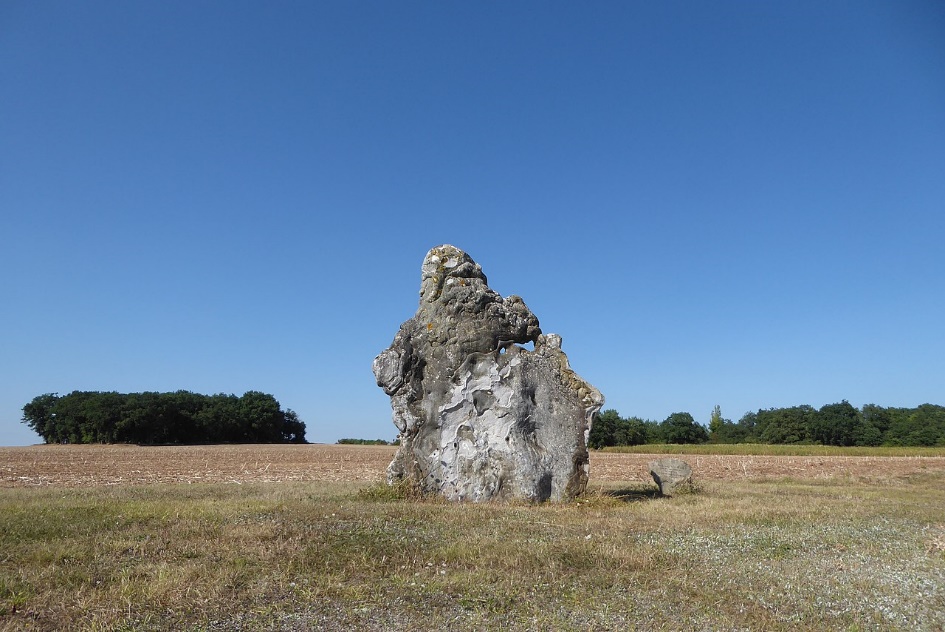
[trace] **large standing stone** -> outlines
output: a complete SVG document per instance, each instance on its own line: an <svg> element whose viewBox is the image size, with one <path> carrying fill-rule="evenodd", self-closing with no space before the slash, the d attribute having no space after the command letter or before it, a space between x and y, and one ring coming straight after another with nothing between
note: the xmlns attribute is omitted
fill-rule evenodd
<svg viewBox="0 0 945 632"><path fill-rule="evenodd" d="M435 492L453 500L485 500L495 498L521 498L541 501L566 499L581 493L586 487L588 472L587 433L604 400L598 390L581 379L570 367L557 334L542 335L537 318L517 295L504 298L489 288L481 267L464 252L448 244L431 249L423 261L419 308L414 316L402 324L391 346L376 357L372 366L378 383L391 398L394 423L400 431L400 447L388 469L388 482L407 481L428 492ZM518 345L534 342L534 351Z"/></svg>

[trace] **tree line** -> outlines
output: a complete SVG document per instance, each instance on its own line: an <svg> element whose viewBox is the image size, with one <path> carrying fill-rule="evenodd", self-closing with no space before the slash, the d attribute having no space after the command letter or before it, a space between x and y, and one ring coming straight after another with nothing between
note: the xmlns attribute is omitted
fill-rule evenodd
<svg viewBox="0 0 945 632"><path fill-rule="evenodd" d="M230 394L203 395L182 390L168 393L149 392L133 393L75 391L63 396L53 393L38 396L23 407L23 421L47 443L129 443L149 445L168 444L240 443L305 443L305 425L291 409L284 410L272 395L250 390L240 397Z"/></svg>
<svg viewBox="0 0 945 632"><path fill-rule="evenodd" d="M674 413L661 422L640 419L636 417L622 418L616 410L604 410L593 425L588 440L589 447L597 449L610 446L656 443L720 443L815 444L841 446L945 446L945 406L923 404L914 408L886 407L870 404L858 409L844 400L816 409L809 405L764 409L747 413L736 422L723 418L719 406L714 407L707 427L697 423L690 413Z"/></svg>

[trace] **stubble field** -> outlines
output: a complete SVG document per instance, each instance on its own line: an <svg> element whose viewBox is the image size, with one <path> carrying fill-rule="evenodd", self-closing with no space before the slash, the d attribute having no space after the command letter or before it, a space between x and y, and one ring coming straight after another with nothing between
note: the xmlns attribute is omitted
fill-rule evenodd
<svg viewBox="0 0 945 632"><path fill-rule="evenodd" d="M389 446L313 445L235 445L146 447L123 445L36 446L25 448L0 448L0 487L88 487L169 483L225 483L334 482L374 483L382 480L396 448ZM808 480L847 478L865 481L907 477L930 471L945 471L945 451L929 452L930 456L834 456L826 452L822 455L795 456L753 455L683 454L702 481L776 479L789 477ZM660 454L591 451L591 489L615 483L652 484L647 467Z"/></svg>
<svg viewBox="0 0 945 632"><path fill-rule="evenodd" d="M812 454L805 456L688 454L698 482L698 493L672 498L658 498L647 471L654 454L592 453L589 495L573 503L540 506L518 503L471 505L410 498L379 483L395 448L380 446L45 446L0 449L0 630L36 629L143 630L474 630L519 629L813 630L826 629L945 630L945 455L906 456Z"/></svg>

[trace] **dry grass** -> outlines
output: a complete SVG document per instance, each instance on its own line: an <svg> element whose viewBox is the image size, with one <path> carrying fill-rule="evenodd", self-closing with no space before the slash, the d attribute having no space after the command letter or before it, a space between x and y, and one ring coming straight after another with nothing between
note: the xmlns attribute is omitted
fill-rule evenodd
<svg viewBox="0 0 945 632"><path fill-rule="evenodd" d="M592 492L576 503L537 506L513 503L477 505L410 499L377 485L392 449L360 446L263 446L187 448L119 448L115 447L0 449L4 488L0 493L0 630L38 629L141 630L329 630L636 629L699 630L942 629L945 625L945 465L933 459L856 461L831 469L819 463L774 461L770 464L689 459L701 481L701 493L671 499L655 497L652 481L640 481L639 470L652 456L593 454Z"/></svg>

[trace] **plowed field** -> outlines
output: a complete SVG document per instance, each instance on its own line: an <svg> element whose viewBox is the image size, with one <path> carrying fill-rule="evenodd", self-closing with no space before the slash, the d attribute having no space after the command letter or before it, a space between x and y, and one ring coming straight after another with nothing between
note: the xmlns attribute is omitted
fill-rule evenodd
<svg viewBox="0 0 945 632"><path fill-rule="evenodd" d="M64 486L75 487L166 483L320 481L372 482L381 480L396 448L387 446L312 445L235 445L148 447L117 445L66 446L52 445L0 449L0 487ZM932 470L945 470L945 457L779 456L744 456L688 455L680 457L690 463L697 478L704 480L781 478L808 479L852 478L863 480L877 480L905 477ZM657 455L591 452L591 484L649 482L648 465Z"/></svg>

